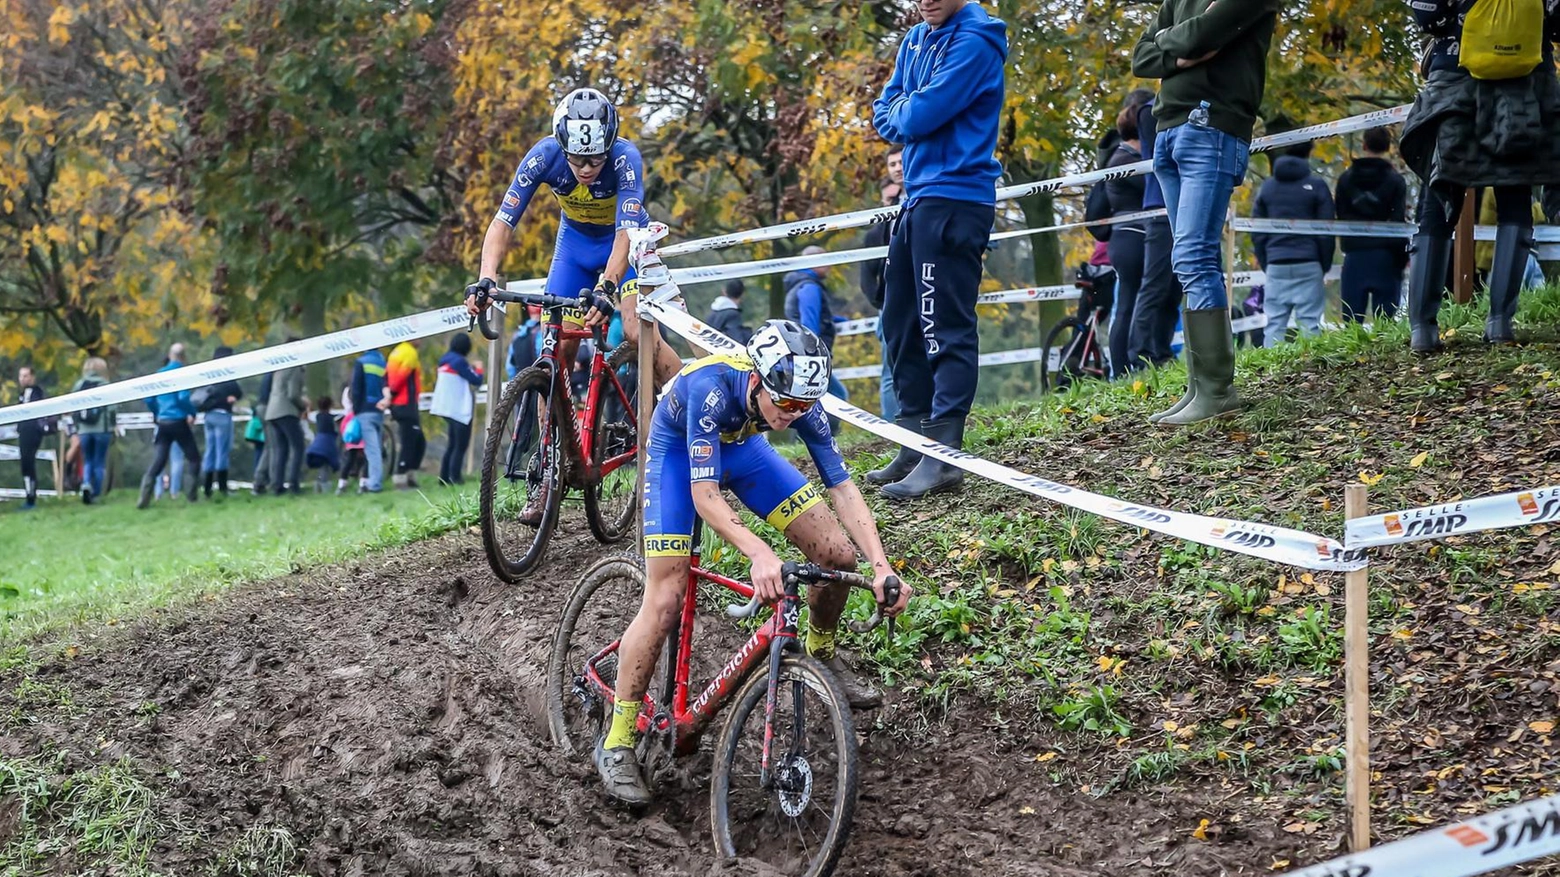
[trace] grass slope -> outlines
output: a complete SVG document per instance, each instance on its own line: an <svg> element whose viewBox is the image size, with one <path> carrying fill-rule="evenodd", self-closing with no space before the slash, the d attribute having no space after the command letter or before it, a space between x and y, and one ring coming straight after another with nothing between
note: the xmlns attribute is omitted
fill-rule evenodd
<svg viewBox="0 0 1560 877"><path fill-rule="evenodd" d="M34 512L20 513L16 502L0 507L0 619L0 640L31 637L65 625L85 621L109 621L183 599L214 593L238 582L259 580L432 536L475 521L475 484L455 490L430 484L419 491L388 491L377 496L306 495L290 499L238 492L226 501L162 500L143 512L134 508L135 494L116 490L103 503L88 507L76 501L45 502Z"/></svg>

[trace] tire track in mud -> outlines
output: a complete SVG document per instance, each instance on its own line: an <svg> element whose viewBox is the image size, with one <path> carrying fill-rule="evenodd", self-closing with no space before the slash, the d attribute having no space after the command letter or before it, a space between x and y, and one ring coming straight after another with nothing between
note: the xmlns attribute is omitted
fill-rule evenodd
<svg viewBox="0 0 1560 877"><path fill-rule="evenodd" d="M362 560L273 580L100 639L74 659L46 663L36 674L72 689L77 710L7 733L6 755L68 749L67 770L81 770L128 755L149 779L163 820L180 828L154 850L153 861L174 874L207 869L251 828L284 827L298 840L297 868L322 877L384 875L528 875L695 877L776 874L759 863L717 861L708 834L708 754L700 753L647 813L618 811L599 794L590 765L564 758L550 743L545 720L545 668L556 619L575 576L607 549L588 539L557 541L540 576L524 585L505 586L490 575L475 537L461 533ZM1218 817L1219 790L1190 790L1176 799L1123 793L1104 799L1055 787L1033 757L1044 731L1011 727L982 709L927 724L915 704L899 704L856 722L863 735L862 798L851 843L837 874L894 877L1131 875L1194 867L1199 873L1267 873L1271 852L1289 847L1274 827L1227 833L1221 844L1185 843L1197 816ZM898 721L934 725L929 737L910 747L885 729ZM719 641L713 622L700 631L706 648Z"/></svg>

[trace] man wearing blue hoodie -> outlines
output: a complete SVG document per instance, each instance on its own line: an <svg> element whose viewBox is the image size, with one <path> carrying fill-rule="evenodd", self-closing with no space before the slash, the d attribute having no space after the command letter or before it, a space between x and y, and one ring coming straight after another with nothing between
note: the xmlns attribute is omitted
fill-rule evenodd
<svg viewBox="0 0 1560 877"><path fill-rule="evenodd" d="M797 322L817 334L832 354L837 334L836 322L840 320L834 313L830 296L824 284L823 271L817 268L805 268L787 273L783 280L786 291L784 310L786 318ZM844 384L831 373L827 392L847 401L849 396ZM802 251L804 256L822 255L826 251L820 246L809 246ZM840 428L840 420L830 416L831 434L838 435Z"/></svg>
<svg viewBox="0 0 1560 877"><path fill-rule="evenodd" d="M881 318L900 405L898 425L959 449L978 382L978 342L975 303L995 210L995 184L1003 169L994 156L1005 92L1006 24L966 0L920 0L918 9L924 21L911 29L899 47L892 76L874 106L874 126L883 139L903 146L905 203L891 233L885 280L885 300ZM962 470L902 449L889 465L866 476L889 497L902 500L959 487L964 479Z"/></svg>
<svg viewBox="0 0 1560 877"><path fill-rule="evenodd" d="M154 446L154 459L142 479L137 509L145 509L151 504L155 485L168 462L172 445L177 443L185 459L195 470L186 481L187 501L196 502L201 479L199 467L202 456L196 444L192 428L197 413L191 400L192 390L182 390L147 398L147 405L155 419ZM168 362L158 373L184 367L185 349L183 343L174 343L168 350Z"/></svg>

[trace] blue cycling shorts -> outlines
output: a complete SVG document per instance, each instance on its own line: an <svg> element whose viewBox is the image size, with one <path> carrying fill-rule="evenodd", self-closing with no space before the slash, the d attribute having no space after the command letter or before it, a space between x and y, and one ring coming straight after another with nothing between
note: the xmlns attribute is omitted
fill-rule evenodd
<svg viewBox="0 0 1560 877"><path fill-rule="evenodd" d="M720 485L732 491L745 506L783 533L793 521L823 500L821 491L759 436L720 445ZM646 457L644 545L647 557L688 557L691 553L691 538L695 513L690 476L689 450L680 436L651 435Z"/></svg>
<svg viewBox="0 0 1560 877"><path fill-rule="evenodd" d="M582 232L567 221L562 221L557 235L554 254L546 281L545 293L564 298L578 298L582 291L588 291L594 288L611 255L615 234L593 235ZM637 290L636 275L630 265L619 288L620 296L635 294ZM583 313L565 313L565 321L575 325L583 325Z"/></svg>

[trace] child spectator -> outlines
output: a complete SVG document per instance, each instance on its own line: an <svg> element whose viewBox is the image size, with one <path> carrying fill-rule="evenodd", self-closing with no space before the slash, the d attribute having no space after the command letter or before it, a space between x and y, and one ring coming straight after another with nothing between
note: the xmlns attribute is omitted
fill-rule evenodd
<svg viewBox="0 0 1560 877"><path fill-rule="evenodd" d="M340 453L338 447L336 426L332 409L332 401L328 395L316 398L316 410L314 423L315 435L306 452L305 459L306 464L311 470L318 469L315 482L317 494L325 491L329 473L336 473L341 467Z"/></svg>
<svg viewBox="0 0 1560 877"><path fill-rule="evenodd" d="M343 463L338 480L336 496L343 495L350 480L355 477L359 479L358 493L367 493L367 459L362 429L355 413L348 407L345 411L340 427L340 433L343 452Z"/></svg>

